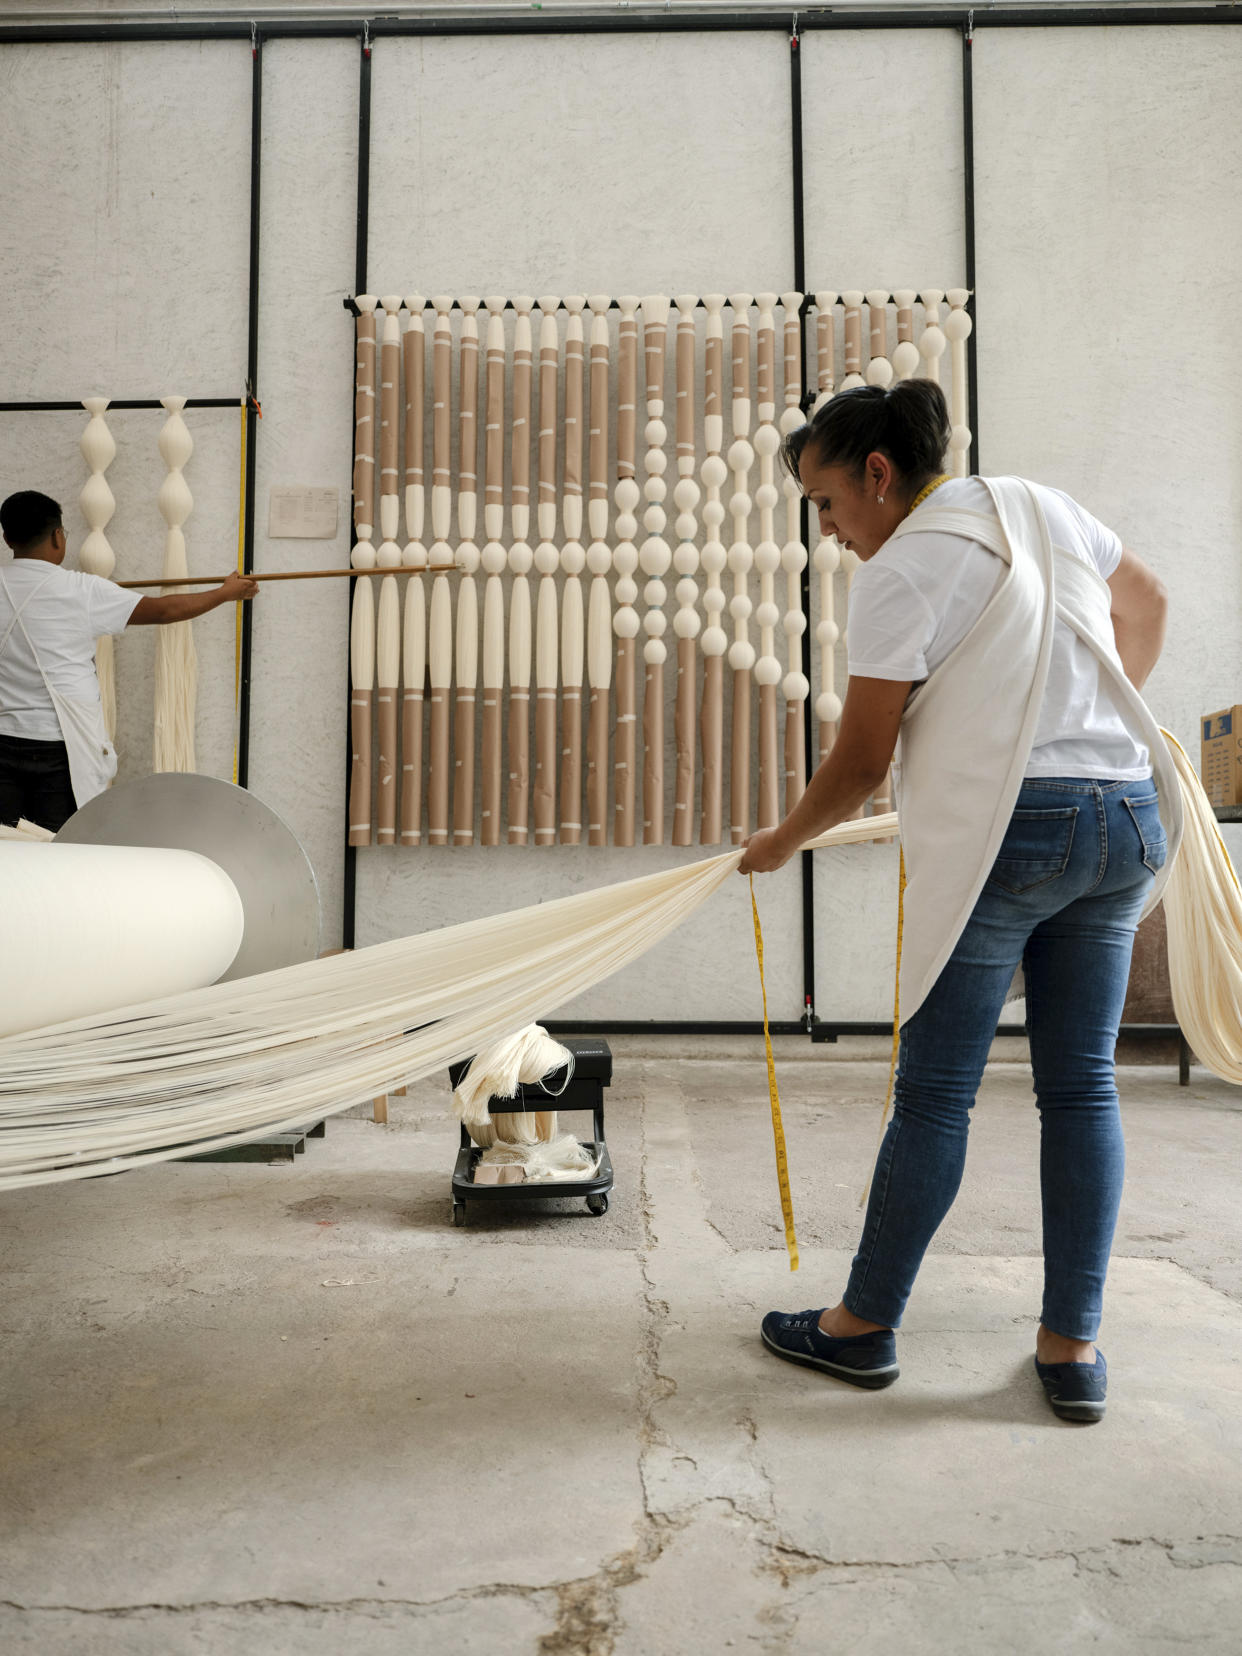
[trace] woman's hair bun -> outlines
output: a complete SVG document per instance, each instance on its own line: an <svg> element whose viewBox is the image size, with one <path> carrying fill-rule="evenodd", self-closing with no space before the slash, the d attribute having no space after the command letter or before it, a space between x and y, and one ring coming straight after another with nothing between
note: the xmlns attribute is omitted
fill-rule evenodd
<svg viewBox="0 0 1242 1656"><path fill-rule="evenodd" d="M951 434L948 408L939 385L933 380L912 377L887 387L861 386L837 393L820 408L809 423L788 434L781 448L782 461L796 478L799 458L809 445L821 464L845 466L855 473L861 473L868 453L885 452L906 481L919 481L942 470Z"/></svg>

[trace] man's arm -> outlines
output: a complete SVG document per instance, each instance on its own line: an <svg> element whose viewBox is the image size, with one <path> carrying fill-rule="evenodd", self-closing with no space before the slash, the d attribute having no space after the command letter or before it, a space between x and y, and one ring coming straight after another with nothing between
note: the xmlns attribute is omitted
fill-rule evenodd
<svg viewBox="0 0 1242 1656"><path fill-rule="evenodd" d="M141 598L129 618L128 625L158 625L193 619L224 604L252 598L258 593L258 583L237 573L230 573L220 586L204 592L168 594Z"/></svg>
<svg viewBox="0 0 1242 1656"><path fill-rule="evenodd" d="M1167 611L1167 591L1158 576L1131 551L1123 548L1121 561L1108 580L1111 596L1110 608L1117 650L1127 675L1136 688L1141 688L1158 659L1163 645Z"/></svg>
<svg viewBox="0 0 1242 1656"><path fill-rule="evenodd" d="M780 868L805 842L850 817L883 781L897 742L902 714L911 688L911 683L871 678L850 677L836 741L827 759L816 769L800 801L777 828L758 831L747 839L739 873L766 872Z"/></svg>

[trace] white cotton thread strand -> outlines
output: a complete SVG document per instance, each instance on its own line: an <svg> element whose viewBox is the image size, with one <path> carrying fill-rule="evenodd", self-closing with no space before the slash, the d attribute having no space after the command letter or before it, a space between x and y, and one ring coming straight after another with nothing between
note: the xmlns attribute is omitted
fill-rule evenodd
<svg viewBox="0 0 1242 1656"><path fill-rule="evenodd" d="M704 845L718 844L722 838L723 794L723 664L729 641L723 623L726 595L721 578L727 564L727 550L721 535L726 509L721 495L729 473L722 454L724 361L722 313L726 300L723 294L704 295L706 315L704 350L704 441L706 453L701 472L706 497L701 512L705 535L700 561L706 578L703 600L705 623L700 644L704 660L700 729L701 766L700 841Z"/></svg>
<svg viewBox="0 0 1242 1656"><path fill-rule="evenodd" d="M786 672L781 685L786 704L784 755L784 810L787 815L804 792L806 783L805 733L806 704L810 693L809 681L802 670L802 639L807 626L802 607L802 578L808 562L808 552L801 535L801 490L797 479L782 466L781 488L785 505L785 539L781 549L781 564L786 580L786 609L781 622L786 642ZM801 327L800 321L802 294L795 291L781 294L784 317L784 406L778 426L783 440L805 423L802 407Z"/></svg>
<svg viewBox="0 0 1242 1656"><path fill-rule="evenodd" d="M1190 1048L1212 1072L1234 1085L1242 1085L1242 891L1218 828L1215 814L1190 759L1167 730L1165 734L1181 782L1183 810L1183 841L1163 895L1167 924L1170 981L1177 1021Z"/></svg>
<svg viewBox="0 0 1242 1656"><path fill-rule="evenodd" d="M646 535L639 549L639 563L646 580L642 596L648 608L641 621L644 633L643 774L642 809L644 845L664 843L664 667L668 650L663 638L668 624L663 608L668 595L665 580L673 555L664 534L667 524L666 443L669 435L664 419L664 392L670 300L666 295L645 296L641 304L646 409L643 499L645 504L642 522Z"/></svg>
<svg viewBox="0 0 1242 1656"><path fill-rule="evenodd" d="M758 656L753 669L759 695L759 758L758 827L774 827L780 818L777 716L777 688L782 676L775 640L781 614L776 601L776 575L781 566L781 551L775 539L775 513L781 497L775 481L775 458L781 442L776 425L776 329L774 312L779 295L762 292L755 297L758 310L757 337L758 427L753 445L759 462L759 482L754 498L759 517L759 540L754 550L754 565L759 577L759 603L754 613L760 636Z"/></svg>
<svg viewBox="0 0 1242 1656"><path fill-rule="evenodd" d="M181 621L159 627L156 645L152 770L191 772L195 771L195 723L197 680L197 660L191 621ZM158 438L159 451L169 470L158 493L158 507L167 525L163 574L171 579L189 576L183 527L193 508L193 499L182 472L193 451L193 440L180 414L187 400L179 395L160 398L168 416Z"/></svg>
<svg viewBox="0 0 1242 1656"><path fill-rule="evenodd" d="M566 706L573 721L565 747L562 780L562 843L581 842L583 803L581 746L581 708L573 710L569 701L571 653L580 697L584 665L589 687L587 713L585 814L588 845L599 846L606 842L608 803L609 690L613 655L611 603L607 577L613 560L609 545L608 434L611 342L608 320L610 300L607 294L593 294L588 301L591 311L589 400L589 500L587 510L590 543L584 554L578 539L566 544L562 556L566 572L563 653L565 658ZM584 626L583 597L579 577L585 564L591 575ZM578 748L573 745L574 724L579 732Z"/></svg>
<svg viewBox="0 0 1242 1656"><path fill-rule="evenodd" d="M616 637L614 771L614 844L626 846L634 845L635 821L637 734L636 728L635 643L642 622L634 606L639 594L634 577L639 561L635 538L638 532L637 510L642 497L636 479L638 297L629 295L619 297L617 441L617 484L613 495L617 513L614 524L617 541L611 562L616 573L612 626Z"/></svg>
<svg viewBox="0 0 1242 1656"><path fill-rule="evenodd" d="M115 499L104 475L116 454L116 444L103 417L109 403L107 398L91 397L83 400L83 406L91 417L80 438L79 448L91 472L79 495L79 505L87 524L88 532L78 553L79 569L88 574L110 579L115 569L115 554L104 532L115 511ZM97 638L95 658L104 723L110 739L115 740L116 728L115 668L112 635Z"/></svg>
<svg viewBox="0 0 1242 1656"><path fill-rule="evenodd" d="M836 290L820 290L815 293L816 319L816 397L813 411L817 411L835 391L835 312Z"/></svg>
<svg viewBox="0 0 1242 1656"><path fill-rule="evenodd" d="M634 959L677 926L729 878L741 857L733 853L509 914L9 1037L0 1044L0 1188L64 1181L233 1144L338 1111L476 1051L500 1031L518 1032L538 1005L546 1013ZM1170 739L1183 790L1187 832L1168 887L1170 970L1179 1021L1199 1058L1226 1080L1242 1084L1242 894L1192 765ZM857 843L896 832L890 816L843 823L810 843L811 847Z"/></svg>
<svg viewBox="0 0 1242 1656"><path fill-rule="evenodd" d="M862 308L865 296L861 290L845 290L840 294L844 310L844 326L843 339L845 376L839 388L843 390L853 389L866 383L862 374Z"/></svg>
<svg viewBox="0 0 1242 1656"><path fill-rule="evenodd" d="M479 344L477 314L481 301L477 296L462 296L458 302L463 317L459 350L459 394L457 511L459 542L453 558L460 573L455 621L452 823L452 843L460 847L474 843L475 754L475 721L479 660L479 609L476 576L482 560L475 538L478 512L478 422Z"/></svg>
<svg viewBox="0 0 1242 1656"><path fill-rule="evenodd" d="M728 566L733 576L733 595L728 606L734 622L734 641L729 648L729 663L733 670L732 751L730 801L730 833L733 845L742 844L749 830L750 780L751 679L757 655L749 637L749 621L754 606L747 587L754 560L748 525L753 503L748 490L749 473L756 453L748 440L751 420L751 294L738 293L728 296L733 319L731 334L732 399L731 404L733 441L727 454L733 485L728 505L732 521L732 540L728 553Z"/></svg>
<svg viewBox="0 0 1242 1656"><path fill-rule="evenodd" d="M561 645L557 583L555 578L561 567L561 554L554 542L557 529L556 462L559 338L556 315L561 303L559 296L546 295L538 298L538 355L536 376L537 440L534 446L536 461L536 526L539 539L532 558L539 577L536 596L534 656L535 664L535 759L533 785L534 844L541 847L555 843L557 835L557 709ZM578 380L576 415L581 426L581 378ZM579 527L581 516L581 488L577 497Z"/></svg>
<svg viewBox="0 0 1242 1656"><path fill-rule="evenodd" d="M699 554L696 543L697 525L695 510L701 499L701 489L695 480L696 450L695 439L696 295L682 294L676 297L675 371L676 481L673 492L677 541L672 560L678 578L675 589L678 607L673 617L673 630L677 640L677 668L675 710L676 778L671 843L683 847L693 842L696 759L696 640L701 624L697 611Z"/></svg>
<svg viewBox="0 0 1242 1656"><path fill-rule="evenodd" d="M917 344L923 361L923 376L939 383L940 373L940 359L945 352L947 341L940 324L940 306L944 296L943 290L933 288L922 290L920 297L924 310L924 330Z"/></svg>
<svg viewBox="0 0 1242 1656"><path fill-rule="evenodd" d="M501 295L484 299L488 314L485 355L484 472L484 530L486 538L480 557L485 576L483 608L481 680L482 685L480 809L480 844L494 846L501 844L503 809L503 691L505 671L505 616L502 577L508 566L508 554L502 542L504 527L504 424L506 345L502 318L506 301Z"/></svg>
<svg viewBox="0 0 1242 1656"><path fill-rule="evenodd" d="M887 321L888 293L886 289L875 289L867 292L866 297L868 309L869 337L869 358L866 371L866 384L886 388L892 384L894 377L894 368L888 356Z"/></svg>
<svg viewBox="0 0 1242 1656"><path fill-rule="evenodd" d="M965 308L970 296L967 288L949 289L946 296L951 307L942 327L943 336L949 341L950 357L950 401L951 435L949 447L950 463L955 477L968 476L972 436L969 421L967 342L973 329L972 319Z"/></svg>
<svg viewBox="0 0 1242 1656"><path fill-rule="evenodd" d="M525 909L0 1040L0 1188L68 1180L219 1148L330 1115L435 1072L550 1012L641 956L697 910L735 872L742 852L736 851ZM853 844L897 829L895 816L842 824L811 845Z"/></svg>

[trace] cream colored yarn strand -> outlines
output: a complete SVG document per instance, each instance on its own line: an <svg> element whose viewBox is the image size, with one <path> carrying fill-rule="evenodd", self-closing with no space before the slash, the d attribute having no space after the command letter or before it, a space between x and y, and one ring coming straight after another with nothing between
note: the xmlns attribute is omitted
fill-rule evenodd
<svg viewBox="0 0 1242 1656"><path fill-rule="evenodd" d="M441 1069L549 1013L635 959L676 928L734 874L740 851L517 911L0 1040L0 1188L64 1180L225 1146L323 1117ZM896 831L894 816L843 824L812 844L848 844Z"/></svg>
<svg viewBox="0 0 1242 1656"><path fill-rule="evenodd" d="M0 1040L0 1187L61 1181L234 1144L265 1132L304 1124L431 1073L523 1028L625 966L669 934L730 878L742 856L738 850L526 909ZM1190 760L1169 737L1183 789L1186 826L1182 848L1166 889L1171 980L1179 1021L1197 1056L1223 1079L1242 1084L1242 895ZM809 848L852 844L897 833L897 817L891 813L839 825L811 842Z"/></svg>
<svg viewBox="0 0 1242 1656"><path fill-rule="evenodd" d="M1182 845L1164 893L1171 988L1177 1019L1186 1040L1201 1062L1220 1077L1236 1085L1242 1084L1242 891L1217 826L1214 812L1190 759L1175 738L1164 731L1182 786L1184 820Z"/></svg>

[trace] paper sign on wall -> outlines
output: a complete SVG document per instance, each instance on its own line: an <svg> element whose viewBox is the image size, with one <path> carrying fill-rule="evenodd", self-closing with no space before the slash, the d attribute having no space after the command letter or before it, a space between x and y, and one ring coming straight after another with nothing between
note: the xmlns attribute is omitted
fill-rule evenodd
<svg viewBox="0 0 1242 1656"><path fill-rule="evenodd" d="M339 489L330 487L296 486L272 486L269 496L269 538L332 539L337 533L339 509Z"/></svg>

